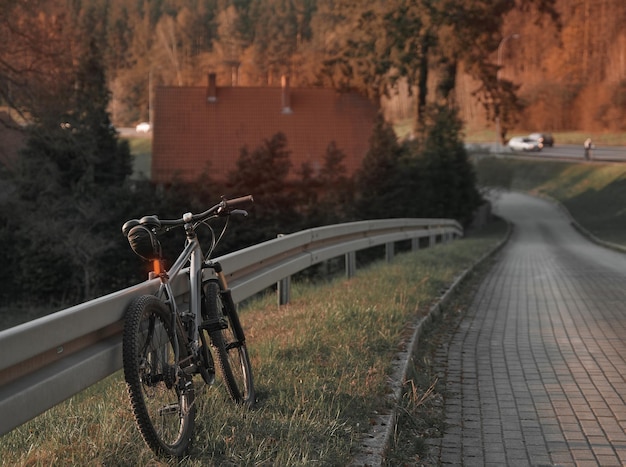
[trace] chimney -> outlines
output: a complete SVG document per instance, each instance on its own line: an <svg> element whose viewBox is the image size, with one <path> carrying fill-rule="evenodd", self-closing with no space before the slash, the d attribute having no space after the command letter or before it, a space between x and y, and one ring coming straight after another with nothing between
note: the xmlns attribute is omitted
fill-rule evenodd
<svg viewBox="0 0 626 467"><path fill-rule="evenodd" d="M282 75L281 79L282 93L282 114L291 114L292 112L290 100L290 96L289 79L286 75Z"/></svg>
<svg viewBox="0 0 626 467"><path fill-rule="evenodd" d="M216 74L214 73L209 73L208 77L207 100L208 103L214 103L217 101L216 90Z"/></svg>

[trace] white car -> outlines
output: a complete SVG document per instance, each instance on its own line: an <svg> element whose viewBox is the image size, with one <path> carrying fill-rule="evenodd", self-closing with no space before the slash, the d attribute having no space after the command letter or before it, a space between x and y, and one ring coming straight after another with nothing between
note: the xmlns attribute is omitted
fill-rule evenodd
<svg viewBox="0 0 626 467"><path fill-rule="evenodd" d="M540 151L543 147L542 142L536 139L531 138L527 137L512 137L508 143L508 147L513 151Z"/></svg>
<svg viewBox="0 0 626 467"><path fill-rule="evenodd" d="M151 131L151 126L149 123L145 122L140 122L136 127L136 132L139 133L147 133Z"/></svg>
<svg viewBox="0 0 626 467"><path fill-rule="evenodd" d="M554 144L554 140L553 136L549 133L531 133L528 137L532 139L535 139L542 143L543 147L552 147Z"/></svg>

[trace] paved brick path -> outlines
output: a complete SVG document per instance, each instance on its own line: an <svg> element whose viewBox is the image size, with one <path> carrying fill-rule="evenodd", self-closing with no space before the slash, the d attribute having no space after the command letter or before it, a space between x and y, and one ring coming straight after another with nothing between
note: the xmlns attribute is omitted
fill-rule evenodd
<svg viewBox="0 0 626 467"><path fill-rule="evenodd" d="M496 211L513 222L515 229L510 242L499 255L495 266L479 289L468 312L447 348L440 350L438 358L441 371L447 371L446 419L448 427L439 447L441 464L459 466L619 466L626 465L626 256L594 245L578 234L569 224L565 216L549 203L520 194L505 193L496 201Z"/></svg>

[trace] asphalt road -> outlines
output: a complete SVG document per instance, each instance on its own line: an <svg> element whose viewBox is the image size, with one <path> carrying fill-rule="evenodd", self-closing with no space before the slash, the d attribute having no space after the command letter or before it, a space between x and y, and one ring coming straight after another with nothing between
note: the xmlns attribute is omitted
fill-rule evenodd
<svg viewBox="0 0 626 467"><path fill-rule="evenodd" d="M480 287L465 317L446 348L439 355L440 372L446 372L446 432L439 446L441 464L459 466L626 466L626 255L597 246L579 234L570 224L566 216L552 204L523 194L505 193L493 204L497 213L515 224L511 240L498 255L495 265Z"/></svg>
<svg viewBox="0 0 626 467"><path fill-rule="evenodd" d="M541 152L534 153L529 154L541 158L558 158L577 159L584 160L584 150L582 146L568 145L556 145L558 146L543 148ZM605 161L626 161L626 147L610 146L596 146L591 152L591 156L592 160Z"/></svg>
<svg viewBox="0 0 626 467"><path fill-rule="evenodd" d="M538 152L514 152L506 147L499 147L494 143L480 143L478 144L469 144L467 149L474 150L480 148L484 149L491 153L499 153L505 156L512 155L536 158L551 159L577 160L584 161L584 150L582 146L574 145L558 145L551 147L547 147ZM592 151L592 156L593 160L608 162L626 162L626 146L597 146Z"/></svg>

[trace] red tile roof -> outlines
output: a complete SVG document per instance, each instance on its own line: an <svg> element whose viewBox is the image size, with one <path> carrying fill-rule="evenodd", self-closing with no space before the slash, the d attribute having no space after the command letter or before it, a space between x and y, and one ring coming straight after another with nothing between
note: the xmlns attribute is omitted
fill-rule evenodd
<svg viewBox="0 0 626 467"><path fill-rule="evenodd" d="M350 175L359 167L369 145L369 140L378 106L357 93L340 93L332 89L275 87L212 87L160 87L156 89L153 137L152 178L157 183L168 183L176 173L182 180L194 180L210 163L211 177L215 180L225 180L229 171L234 169L242 147L246 147L251 151L278 132L286 134L292 165L291 176L307 161L314 170L322 167L327 145L333 141L346 155L344 163Z"/></svg>

